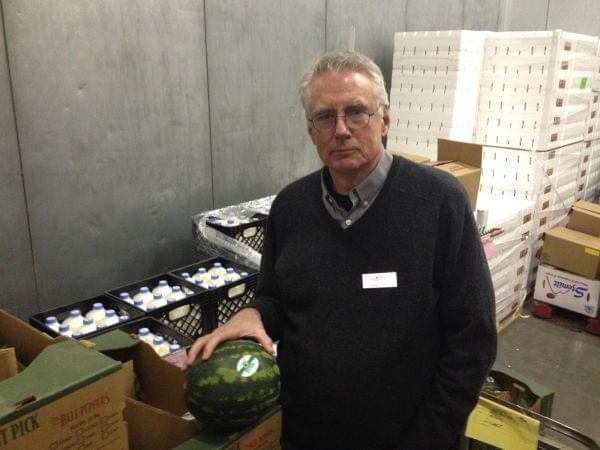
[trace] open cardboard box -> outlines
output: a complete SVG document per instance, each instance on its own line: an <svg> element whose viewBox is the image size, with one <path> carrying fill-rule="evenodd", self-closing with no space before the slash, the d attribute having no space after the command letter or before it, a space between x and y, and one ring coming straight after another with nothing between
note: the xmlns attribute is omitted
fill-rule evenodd
<svg viewBox="0 0 600 450"><path fill-rule="evenodd" d="M482 158L482 145L460 142L443 139L438 139L438 161L430 164L455 176L468 192L472 210L475 210L476 206L481 174Z"/></svg>
<svg viewBox="0 0 600 450"><path fill-rule="evenodd" d="M567 227L574 230L594 236L600 237L600 204L581 200L575 203L572 207L571 215Z"/></svg>
<svg viewBox="0 0 600 450"><path fill-rule="evenodd" d="M51 339L13 316L0 310L0 345L10 346L11 351L5 351L0 361L3 373L9 377L0 382L0 448L5 449L17 449L52 448L57 450L71 448L99 448L128 449L127 427L122 415L124 404L123 388L127 375L119 363L71 339ZM17 360L23 369L16 374Z"/></svg>
<svg viewBox="0 0 600 450"><path fill-rule="evenodd" d="M151 346L118 330L92 339L97 350L122 362L131 361L138 381L137 399L130 398L126 400L125 418L129 425L129 437L132 447L141 450L157 450L173 448L185 442L186 448L219 449L235 448L240 449L278 449L281 430L281 415L278 409L269 414L256 426L234 432L217 432L194 421L188 421L181 417L187 412L184 397L185 372L157 355Z"/></svg>
<svg viewBox="0 0 600 450"><path fill-rule="evenodd" d="M490 374L497 382L501 386L502 390L498 396L503 399L523 406L528 404L527 408L543 415L547 417L551 417L554 396L554 392L548 388L500 363L496 362L491 369Z"/></svg>

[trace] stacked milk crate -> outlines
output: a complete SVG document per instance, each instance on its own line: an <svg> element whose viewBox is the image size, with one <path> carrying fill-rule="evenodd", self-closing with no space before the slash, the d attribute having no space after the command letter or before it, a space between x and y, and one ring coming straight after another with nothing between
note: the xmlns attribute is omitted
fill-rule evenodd
<svg viewBox="0 0 600 450"><path fill-rule="evenodd" d="M598 38L559 31L523 32L489 33L486 39L477 120L474 137L475 142L484 144L481 185L481 192L492 195L528 199L534 202L534 213L531 228L533 255L542 247L543 232L566 223L569 208L575 201L579 186L580 169L584 147L583 138L592 96L591 83L598 43ZM531 258L529 285L535 280L536 258Z"/></svg>
<svg viewBox="0 0 600 450"><path fill-rule="evenodd" d="M387 148L427 157L433 160L437 160L437 138L444 138L471 143L477 112L477 105L485 32L460 31L400 32L395 34L392 82L390 98L390 110L392 119L388 135Z"/></svg>

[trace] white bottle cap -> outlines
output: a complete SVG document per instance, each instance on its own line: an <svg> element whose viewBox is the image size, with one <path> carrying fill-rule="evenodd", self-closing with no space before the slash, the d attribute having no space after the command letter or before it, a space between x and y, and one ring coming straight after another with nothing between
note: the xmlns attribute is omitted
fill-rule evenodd
<svg viewBox="0 0 600 450"><path fill-rule="evenodd" d="M47 325L52 325L56 323L57 323L57 318L54 316L48 316L47 318L46 316L45 323Z"/></svg>
<svg viewBox="0 0 600 450"><path fill-rule="evenodd" d="M233 274L235 272L233 268L231 267L230 267L226 269L227 274Z"/></svg>
<svg viewBox="0 0 600 450"><path fill-rule="evenodd" d="M172 304L176 302L177 300L173 298L168 298L167 300L167 304Z"/></svg>
<svg viewBox="0 0 600 450"><path fill-rule="evenodd" d="M150 303L147 307L146 305L146 310L150 312L150 311L154 311L156 308L157 307L151 304Z"/></svg>
<svg viewBox="0 0 600 450"><path fill-rule="evenodd" d="M235 223L235 219L232 217L231 217L227 219L227 224L229 224L233 225Z"/></svg>
<svg viewBox="0 0 600 450"><path fill-rule="evenodd" d="M171 344L169 347L169 352L172 353L176 352L176 351L180 350L181 346L178 344Z"/></svg>
<svg viewBox="0 0 600 450"><path fill-rule="evenodd" d="M137 306L142 306L144 305L144 301L143 300L138 298L134 300L134 305Z"/></svg>
<svg viewBox="0 0 600 450"><path fill-rule="evenodd" d="M164 342L164 338L160 336L155 336L153 340L153 345L162 345Z"/></svg>
<svg viewBox="0 0 600 450"><path fill-rule="evenodd" d="M205 269L207 268L201 267L197 269L197 273L204 274L208 271Z"/></svg>
<svg viewBox="0 0 600 450"><path fill-rule="evenodd" d="M83 336L83 334L81 332L77 331L78 332L73 332L72 337L75 338L79 338Z"/></svg>
<svg viewBox="0 0 600 450"><path fill-rule="evenodd" d="M115 310L111 309L107 309L109 310L106 310L106 317L114 317L116 315Z"/></svg>
<svg viewBox="0 0 600 450"><path fill-rule="evenodd" d="M225 284L227 285L232 283L232 281L230 277L226 277L228 278L225 278L224 283Z"/></svg>
<svg viewBox="0 0 600 450"><path fill-rule="evenodd" d="M150 332L148 328L144 327L139 329L138 334L141 336L145 336L149 335Z"/></svg>
<svg viewBox="0 0 600 450"><path fill-rule="evenodd" d="M81 315L81 311L77 309L70 311L69 316L69 317L74 318L80 317Z"/></svg>
<svg viewBox="0 0 600 450"><path fill-rule="evenodd" d="M94 303L93 306L93 310L100 310L104 309L104 305L101 303Z"/></svg>
<svg viewBox="0 0 600 450"><path fill-rule="evenodd" d="M246 272L241 272L240 275L241 278L244 278L248 276L248 273Z"/></svg>
<svg viewBox="0 0 600 450"><path fill-rule="evenodd" d="M177 285L175 285L175 287L174 285L172 289L173 291L174 292L179 292L181 291L181 287Z"/></svg>
<svg viewBox="0 0 600 450"><path fill-rule="evenodd" d="M216 285L211 283L211 284L208 285L208 290L214 290L216 289Z"/></svg>
<svg viewBox="0 0 600 450"><path fill-rule="evenodd" d="M129 317L125 315L121 315L123 316L119 316L119 320L120 322L124 322L130 319L129 318Z"/></svg>
<svg viewBox="0 0 600 450"><path fill-rule="evenodd" d="M83 321L83 325L92 325L94 323L94 319L90 318L84 318Z"/></svg>
<svg viewBox="0 0 600 450"><path fill-rule="evenodd" d="M214 274L214 272L211 276L211 280L217 280L221 277L220 276L219 274Z"/></svg>
<svg viewBox="0 0 600 450"><path fill-rule="evenodd" d="M130 298L130 296L128 292L121 292L119 295L119 296L121 300L125 300Z"/></svg>
<svg viewBox="0 0 600 450"><path fill-rule="evenodd" d="M168 286L168 284L167 280L160 280L159 282L159 286Z"/></svg>
<svg viewBox="0 0 600 450"><path fill-rule="evenodd" d="M190 274L187 272L183 272L182 274L181 272L181 276L185 279L190 278Z"/></svg>
<svg viewBox="0 0 600 450"><path fill-rule="evenodd" d="M140 292L142 293L146 293L149 292L149 288L145 286L144 286L140 288Z"/></svg>
<svg viewBox="0 0 600 450"><path fill-rule="evenodd" d="M222 267L222 263L220 262L214 262L213 265L214 268L220 268Z"/></svg>
<svg viewBox="0 0 600 450"><path fill-rule="evenodd" d="M107 326L106 324L102 322L98 322L97 325L96 325L98 329L101 329L106 327Z"/></svg>
<svg viewBox="0 0 600 450"><path fill-rule="evenodd" d="M61 324L59 327L59 332L63 333L68 332L70 328L69 324Z"/></svg>
<svg viewBox="0 0 600 450"><path fill-rule="evenodd" d="M154 300L161 300L163 297L161 293L158 293L153 295Z"/></svg>
<svg viewBox="0 0 600 450"><path fill-rule="evenodd" d="M194 283L195 285L200 286L202 285L202 281L200 280L195 280Z"/></svg>

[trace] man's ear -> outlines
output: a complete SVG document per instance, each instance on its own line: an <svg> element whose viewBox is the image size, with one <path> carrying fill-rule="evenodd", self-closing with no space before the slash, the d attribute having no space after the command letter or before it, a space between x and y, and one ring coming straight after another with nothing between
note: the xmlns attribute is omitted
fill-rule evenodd
<svg viewBox="0 0 600 450"><path fill-rule="evenodd" d="M381 134L382 136L383 137L387 135L389 129L390 121L389 106L382 106L383 110Z"/></svg>

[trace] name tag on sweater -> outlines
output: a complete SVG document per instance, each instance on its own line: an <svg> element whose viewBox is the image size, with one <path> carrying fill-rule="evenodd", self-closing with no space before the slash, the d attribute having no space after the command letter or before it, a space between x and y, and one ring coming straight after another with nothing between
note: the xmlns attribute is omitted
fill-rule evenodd
<svg viewBox="0 0 600 450"><path fill-rule="evenodd" d="M362 285L363 289L386 288L397 288L397 272L388 272L386 273L374 273L362 274Z"/></svg>

